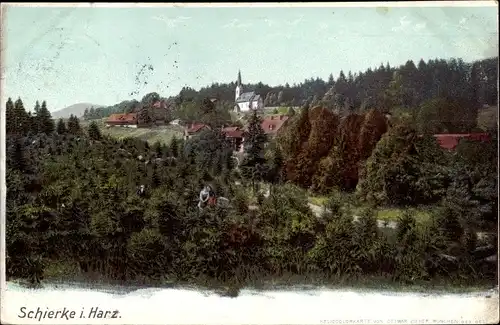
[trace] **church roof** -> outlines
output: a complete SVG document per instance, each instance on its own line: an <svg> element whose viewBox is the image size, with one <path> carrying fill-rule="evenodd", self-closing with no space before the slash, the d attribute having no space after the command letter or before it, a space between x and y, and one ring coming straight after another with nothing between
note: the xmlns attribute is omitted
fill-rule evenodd
<svg viewBox="0 0 500 325"><path fill-rule="evenodd" d="M255 92L244 92L246 93L242 93L237 99L236 102L238 103L243 102L247 102L251 101L251 99L255 96Z"/></svg>
<svg viewBox="0 0 500 325"><path fill-rule="evenodd" d="M245 92L247 93L243 93L236 99L236 103L246 102L255 101L259 99L260 95L254 93L256 92Z"/></svg>

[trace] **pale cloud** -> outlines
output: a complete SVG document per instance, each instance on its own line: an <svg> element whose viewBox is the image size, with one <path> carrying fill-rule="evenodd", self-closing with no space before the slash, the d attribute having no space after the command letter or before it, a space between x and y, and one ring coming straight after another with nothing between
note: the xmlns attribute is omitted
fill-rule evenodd
<svg viewBox="0 0 500 325"><path fill-rule="evenodd" d="M299 18L296 19L288 23L291 25L294 26L300 24L304 19L304 15L300 15Z"/></svg>
<svg viewBox="0 0 500 325"><path fill-rule="evenodd" d="M450 25L446 22L442 22L439 26L441 27L439 28L445 29L449 27Z"/></svg>
<svg viewBox="0 0 500 325"><path fill-rule="evenodd" d="M329 24L324 22L318 24L320 30L325 30L329 28Z"/></svg>
<svg viewBox="0 0 500 325"><path fill-rule="evenodd" d="M173 18L166 17L166 16L161 15L159 16L155 16L151 18L154 20L160 21L164 23L169 27L176 27L176 26L185 22L190 19L191 19L191 17L181 16Z"/></svg>
<svg viewBox="0 0 500 325"><path fill-rule="evenodd" d="M271 33L266 36L268 38L272 38L270 39L274 38L283 37L283 34L282 33L274 32L276 33Z"/></svg>
<svg viewBox="0 0 500 325"><path fill-rule="evenodd" d="M469 27L465 24L467 24L468 20L466 17L462 17L459 22L457 26L458 29L465 30L469 30Z"/></svg>
<svg viewBox="0 0 500 325"><path fill-rule="evenodd" d="M414 21L408 19L407 16L404 16L400 18L399 25L392 28L393 33L394 32L410 32L412 31L416 33L419 33L426 29L427 29L427 22L423 21L419 22L412 22Z"/></svg>
<svg viewBox="0 0 500 325"><path fill-rule="evenodd" d="M438 26L444 31L451 31L455 32L458 30L465 31L470 30L468 24L470 24L470 20L466 17L462 17L458 22L452 23L454 22L448 22L444 21Z"/></svg>
<svg viewBox="0 0 500 325"><path fill-rule="evenodd" d="M414 31L417 32L418 32L426 28L427 24L426 22L421 22L423 23L417 23L413 28Z"/></svg>
<svg viewBox="0 0 500 325"><path fill-rule="evenodd" d="M252 24L250 23L244 23L239 21L241 20L237 19L232 19L229 23L222 26L224 28L246 28L252 26Z"/></svg>
<svg viewBox="0 0 500 325"><path fill-rule="evenodd" d="M407 19L407 16L404 16L400 18L399 25L392 28L392 31L397 32L406 30L411 25L412 21Z"/></svg>
<svg viewBox="0 0 500 325"><path fill-rule="evenodd" d="M465 56L472 53L476 56L482 56L484 52L488 50L491 44L488 44L488 40L482 37L465 37L452 41L451 44L456 52L459 53L459 56Z"/></svg>
<svg viewBox="0 0 500 325"><path fill-rule="evenodd" d="M267 23L267 24L269 27L278 26L279 24L278 22L271 20L266 18L266 19L263 20Z"/></svg>

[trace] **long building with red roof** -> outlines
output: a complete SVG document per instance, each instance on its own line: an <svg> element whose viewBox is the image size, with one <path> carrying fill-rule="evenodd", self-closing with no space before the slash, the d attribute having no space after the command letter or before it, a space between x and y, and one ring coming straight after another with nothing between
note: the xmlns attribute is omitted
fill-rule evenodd
<svg viewBox="0 0 500 325"><path fill-rule="evenodd" d="M454 150L462 139L466 139L470 140L475 141L487 142L492 140L491 135L487 133L470 133L468 134L435 134L434 136L438 142L441 147L446 150Z"/></svg>
<svg viewBox="0 0 500 325"><path fill-rule="evenodd" d="M130 127L137 128L138 124L138 122L137 113L125 113L123 114L111 114L108 118L106 122L107 126L115 126Z"/></svg>

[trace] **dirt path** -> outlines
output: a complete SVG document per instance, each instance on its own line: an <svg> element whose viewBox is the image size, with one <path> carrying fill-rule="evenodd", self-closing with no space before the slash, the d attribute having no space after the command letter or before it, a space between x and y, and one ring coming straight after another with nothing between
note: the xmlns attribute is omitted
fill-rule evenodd
<svg viewBox="0 0 500 325"><path fill-rule="evenodd" d="M390 228L395 229L397 226L397 222L391 221L377 220L378 227L381 228ZM317 217L321 217L322 212L324 211L324 208L320 206L310 203L308 203L308 204L310 208ZM360 217L361 216L353 216L353 221L358 221Z"/></svg>
<svg viewBox="0 0 500 325"><path fill-rule="evenodd" d="M379 228L387 228L396 229L397 225L397 221L387 221L378 219L377 222ZM324 209L323 207L310 203L308 203L308 204L310 208L317 217L321 217L321 215ZM480 231L476 233L478 237L479 240L483 240L495 233L493 232L488 232ZM361 217L360 216L353 216L353 220L357 221Z"/></svg>
<svg viewBox="0 0 500 325"><path fill-rule="evenodd" d="M385 222L387 221L381 220L377 220L378 227L381 228L390 228L395 229L397 226L397 222L391 221ZM309 206L313 213L319 218L320 218L324 210L324 208L320 206L310 203L308 203ZM258 206L254 205L249 205L249 209L252 210L258 210L259 208ZM360 216L353 216L353 220L355 221L359 220Z"/></svg>

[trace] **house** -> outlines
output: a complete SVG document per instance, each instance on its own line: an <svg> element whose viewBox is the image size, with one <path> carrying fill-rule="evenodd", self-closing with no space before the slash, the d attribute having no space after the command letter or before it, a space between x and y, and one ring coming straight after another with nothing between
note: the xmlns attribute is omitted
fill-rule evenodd
<svg viewBox="0 0 500 325"><path fill-rule="evenodd" d="M469 140L486 142L492 140L490 134L486 133L473 133L471 134L438 134L434 135L439 144L443 149L453 151L462 139L469 139Z"/></svg>
<svg viewBox="0 0 500 325"><path fill-rule="evenodd" d="M154 124L159 125L163 125L167 119L169 112L168 106L166 100L162 99L163 100L158 100L153 103L152 105L152 109L150 110L152 119Z"/></svg>
<svg viewBox="0 0 500 325"><path fill-rule="evenodd" d="M274 137L277 133L282 127L287 120L288 120L289 116L285 115L267 115L262 121L261 126L264 131L268 137Z"/></svg>
<svg viewBox="0 0 500 325"><path fill-rule="evenodd" d="M245 132L238 127L233 127L235 126L231 127L226 127L222 129L222 131L227 139L230 141L234 151L242 151L243 149L242 142L243 144L243 133Z"/></svg>
<svg viewBox="0 0 500 325"><path fill-rule="evenodd" d="M235 104L234 109L238 112L248 112L251 110L259 110L263 109L264 105L262 97L254 92L247 92L243 93L243 89L241 81L241 74L242 73L238 72L238 77L237 84L235 92Z"/></svg>
<svg viewBox="0 0 500 325"><path fill-rule="evenodd" d="M202 131L203 130L209 129L211 128L207 125L202 123L192 123L184 128L184 139L187 140L191 138L194 135Z"/></svg>
<svg viewBox="0 0 500 325"><path fill-rule="evenodd" d="M117 126L124 127L137 128L138 126L138 122L137 113L128 113L124 114L113 114L109 116L106 122L106 126L108 127Z"/></svg>
<svg viewBox="0 0 500 325"><path fill-rule="evenodd" d="M180 125L181 121L180 119L175 119L173 120L168 124L173 125Z"/></svg>

